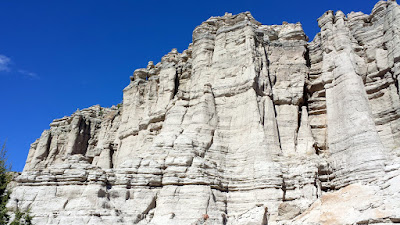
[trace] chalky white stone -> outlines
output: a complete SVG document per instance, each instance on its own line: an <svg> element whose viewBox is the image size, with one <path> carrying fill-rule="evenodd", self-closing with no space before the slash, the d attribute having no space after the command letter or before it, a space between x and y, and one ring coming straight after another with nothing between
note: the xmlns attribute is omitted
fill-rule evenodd
<svg viewBox="0 0 400 225"><path fill-rule="evenodd" d="M95 106L79 111L68 117L54 120L38 140L32 144L24 170L17 178L8 207L12 210L30 208L36 224L113 224L183 224L327 224L392 223L400 221L400 106L399 88L400 60L400 8L395 1L379 1L369 15L358 12L346 16L341 12L327 11L318 21L321 31L310 43L300 24L263 25L255 20L249 12L210 18L194 29L193 42L182 54L175 49L162 58L160 63L149 62L147 68L135 70L131 82L123 91L123 104L109 108Z"/></svg>

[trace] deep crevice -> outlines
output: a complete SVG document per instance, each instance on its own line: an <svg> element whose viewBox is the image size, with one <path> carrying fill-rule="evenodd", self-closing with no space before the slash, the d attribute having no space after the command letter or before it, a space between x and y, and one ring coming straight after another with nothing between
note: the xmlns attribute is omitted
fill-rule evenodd
<svg viewBox="0 0 400 225"><path fill-rule="evenodd" d="M110 155L109 154L110 158L110 168L114 168L113 160L113 156L115 151L114 149L114 145L110 143L109 147L110 151L109 153Z"/></svg>
<svg viewBox="0 0 400 225"><path fill-rule="evenodd" d="M227 208L227 200L225 199L223 200L224 208L224 213L222 213L222 221L223 225L226 225L228 221L227 217L228 213ZM226 198L226 195L225 196Z"/></svg>
<svg viewBox="0 0 400 225"><path fill-rule="evenodd" d="M227 224L227 219L225 214L222 214L222 224L225 225Z"/></svg>
<svg viewBox="0 0 400 225"><path fill-rule="evenodd" d="M282 199L282 201L286 201L286 184L284 179L282 179L282 184L281 188L283 192Z"/></svg>
<svg viewBox="0 0 400 225"><path fill-rule="evenodd" d="M305 49L306 47L306 51L305 51L303 56L306 61L306 65L309 69L311 66L311 62L309 54L309 50L306 44Z"/></svg>
<svg viewBox="0 0 400 225"><path fill-rule="evenodd" d="M321 197L319 194L319 192L321 185L320 186L321 181L319 180L318 175L317 175L314 180L314 183L313 184L316 189L316 194L315 192L317 199ZM319 182L319 186L318 184L317 182Z"/></svg>
<svg viewBox="0 0 400 225"><path fill-rule="evenodd" d="M180 82L179 81L179 76L178 72L176 72L174 82L174 86L175 84L174 88L173 97L171 98L174 98L178 92Z"/></svg>
<svg viewBox="0 0 400 225"><path fill-rule="evenodd" d="M80 116L78 124L78 133L75 135L77 136L74 143L72 153L71 151L71 155L78 154L86 155L87 149L89 145L89 141L91 137L91 133L90 130L91 123L89 119L87 122L83 116Z"/></svg>
<svg viewBox="0 0 400 225"><path fill-rule="evenodd" d="M296 132L296 134L298 137L298 133L301 126L302 121L302 109L304 105L306 108L307 112L309 112L309 108L308 99L309 98L307 89L306 84L306 82L305 81L303 88L303 96L299 104L298 109L298 124ZM296 140L296 147L297 145L297 138L296 136L295 142ZM305 79L308 79L308 75L310 74L307 74L307 78Z"/></svg>
<svg viewBox="0 0 400 225"><path fill-rule="evenodd" d="M270 61L268 57L268 52L265 47L264 45L264 52L266 59L267 66L266 64L268 79L269 83L271 89L271 91L273 86L272 83L270 76ZM271 98L273 97L273 93L271 93Z"/></svg>
<svg viewBox="0 0 400 225"><path fill-rule="evenodd" d="M277 118L277 113L274 101L273 102L273 98L271 97L272 99L271 99L273 106L275 119L276 125L277 134L279 143L279 147L282 152L282 147L280 133L279 126L278 122L276 118Z"/></svg>
<svg viewBox="0 0 400 225"><path fill-rule="evenodd" d="M276 127L278 138L280 150L282 151L281 137L280 136L279 125L276 120L277 116L276 106L274 100L273 100L274 98L272 88L273 90L273 86L271 78L270 69L270 61L268 57L268 50L267 50L265 45L263 45L264 52L265 58L267 65L266 64L267 72L267 79L268 77L269 86L271 89L271 95L269 96L272 102L276 124ZM266 46L269 47L269 45Z"/></svg>

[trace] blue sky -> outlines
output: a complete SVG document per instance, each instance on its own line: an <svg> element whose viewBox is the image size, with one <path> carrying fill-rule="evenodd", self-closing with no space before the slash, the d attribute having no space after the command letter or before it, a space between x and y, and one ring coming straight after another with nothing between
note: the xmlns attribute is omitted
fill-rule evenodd
<svg viewBox="0 0 400 225"><path fill-rule="evenodd" d="M256 19L264 24L280 24L284 21L291 22L301 22L306 33L311 41L319 30L316 20L327 10L341 10L347 14L352 11L361 11L369 14L376 1L369 0L303 1L260 1L256 0L238 1L233 0L227 1L210 0L194 1L139 1L117 0L110 1L44 0L22 0L16 1L0 0L0 100L1 104L0 117L0 145L6 141L9 159L15 171L22 171L31 142L40 137L42 131L49 128L49 124L54 119L72 114L77 108L81 109L97 104L108 107L122 102L122 89L129 84L129 77L136 68L145 67L148 61L160 61L161 57L173 48L177 48L179 52L183 51L191 41L191 36L193 29L211 16L222 16L226 12L237 13L249 10Z"/></svg>

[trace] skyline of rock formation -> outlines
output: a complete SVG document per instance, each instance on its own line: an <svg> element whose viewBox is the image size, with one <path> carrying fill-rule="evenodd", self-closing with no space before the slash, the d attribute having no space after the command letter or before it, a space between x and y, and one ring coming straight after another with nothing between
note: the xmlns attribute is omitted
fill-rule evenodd
<svg viewBox="0 0 400 225"><path fill-rule="evenodd" d="M321 31L310 43L300 24L264 25L255 20L249 12L210 18L194 29L192 43L181 53L174 49L162 58L160 63L149 62L148 67L135 70L130 83L123 91L123 105L110 108L95 106L79 111L68 117L54 120L40 138L32 144L24 170L16 179L17 184L12 193L9 208L30 208L36 224L346 224L400 221L400 162L400 98L398 76L400 72L400 6L394 1L379 1L370 14L357 13L327 12L317 20Z"/></svg>

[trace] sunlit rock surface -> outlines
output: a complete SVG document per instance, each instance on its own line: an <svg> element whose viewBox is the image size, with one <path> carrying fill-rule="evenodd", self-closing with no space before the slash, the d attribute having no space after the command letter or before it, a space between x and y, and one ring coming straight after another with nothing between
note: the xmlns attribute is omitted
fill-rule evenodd
<svg viewBox="0 0 400 225"><path fill-rule="evenodd" d="M212 17L194 29L192 43L181 54L174 49L162 58L160 63L149 62L147 68L135 70L131 82L123 91L123 104L110 108L95 106L76 112L70 117L54 120L40 138L32 144L23 173L15 179L17 183L8 206L11 210L30 208L36 224L183 224L356 224L400 222L400 108L399 85L400 63L400 8L395 1L379 1L369 15L358 12L345 15L341 12L328 11L317 20L321 31L310 43L300 24L263 25L255 20L250 13Z"/></svg>

